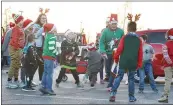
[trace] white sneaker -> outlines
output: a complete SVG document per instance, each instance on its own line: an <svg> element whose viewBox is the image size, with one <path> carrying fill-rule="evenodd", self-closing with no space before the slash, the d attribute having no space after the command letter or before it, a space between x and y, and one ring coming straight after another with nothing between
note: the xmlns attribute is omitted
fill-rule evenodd
<svg viewBox="0 0 173 105"><path fill-rule="evenodd" d="M27 85L22 82L20 82L19 85L20 88L22 88Z"/></svg>
<svg viewBox="0 0 173 105"><path fill-rule="evenodd" d="M18 88L18 85L16 83L12 83L12 81L7 81L6 87L12 89Z"/></svg>
<svg viewBox="0 0 173 105"><path fill-rule="evenodd" d="M128 80L127 81L126 79L125 84L128 85Z"/></svg>

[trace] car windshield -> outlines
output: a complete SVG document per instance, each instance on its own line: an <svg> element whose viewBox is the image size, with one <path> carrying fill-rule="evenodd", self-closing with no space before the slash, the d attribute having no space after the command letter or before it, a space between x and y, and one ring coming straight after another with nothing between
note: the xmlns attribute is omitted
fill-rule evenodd
<svg viewBox="0 0 173 105"><path fill-rule="evenodd" d="M146 35L148 35L148 39L147 43L160 43L164 44L166 42L165 35L166 32L151 32Z"/></svg>

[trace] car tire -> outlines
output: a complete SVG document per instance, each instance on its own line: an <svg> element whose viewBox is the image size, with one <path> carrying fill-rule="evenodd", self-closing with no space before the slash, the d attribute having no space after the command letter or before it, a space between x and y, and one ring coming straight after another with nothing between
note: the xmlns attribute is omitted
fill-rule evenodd
<svg viewBox="0 0 173 105"><path fill-rule="evenodd" d="M63 82L66 82L68 79L67 75L64 75L62 79Z"/></svg>

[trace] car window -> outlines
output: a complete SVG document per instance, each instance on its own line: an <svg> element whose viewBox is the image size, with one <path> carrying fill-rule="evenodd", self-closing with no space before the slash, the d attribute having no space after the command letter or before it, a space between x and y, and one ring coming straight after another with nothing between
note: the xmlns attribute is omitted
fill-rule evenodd
<svg viewBox="0 0 173 105"><path fill-rule="evenodd" d="M147 34L148 36L147 44L148 43L160 43L164 44L166 42L165 35L166 32L152 32Z"/></svg>

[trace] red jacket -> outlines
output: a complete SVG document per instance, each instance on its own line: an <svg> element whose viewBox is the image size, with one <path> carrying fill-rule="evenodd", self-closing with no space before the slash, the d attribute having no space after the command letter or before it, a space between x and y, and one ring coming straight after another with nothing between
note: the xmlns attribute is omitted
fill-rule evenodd
<svg viewBox="0 0 173 105"><path fill-rule="evenodd" d="M173 68L173 39L172 41L170 40L168 41L167 41L165 45L162 47L163 57L163 63L164 67L168 67L172 66Z"/></svg>
<svg viewBox="0 0 173 105"><path fill-rule="evenodd" d="M20 28L17 26L16 26L12 29L12 33L10 41L10 45L14 47L15 49L19 49L24 47L25 40L25 36L22 28Z"/></svg>

